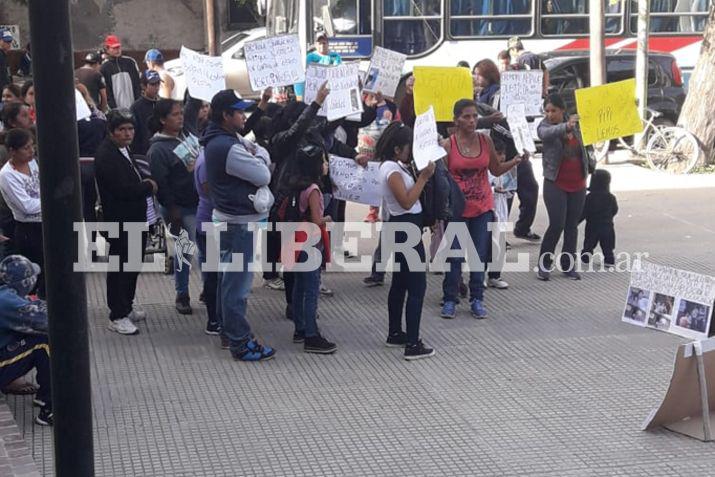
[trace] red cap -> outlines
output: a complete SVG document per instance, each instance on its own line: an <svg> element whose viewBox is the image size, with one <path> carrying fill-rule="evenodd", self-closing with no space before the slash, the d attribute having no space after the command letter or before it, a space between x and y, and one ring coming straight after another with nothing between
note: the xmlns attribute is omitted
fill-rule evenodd
<svg viewBox="0 0 715 477"><path fill-rule="evenodd" d="M115 35L109 35L105 38L104 44L108 47L112 47L112 48L121 46L121 42L117 36Z"/></svg>

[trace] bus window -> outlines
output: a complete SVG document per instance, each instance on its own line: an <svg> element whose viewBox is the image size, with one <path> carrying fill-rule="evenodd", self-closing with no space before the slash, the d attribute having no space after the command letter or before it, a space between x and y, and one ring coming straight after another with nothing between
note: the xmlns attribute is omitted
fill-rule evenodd
<svg viewBox="0 0 715 477"><path fill-rule="evenodd" d="M699 33L703 31L708 18L708 4L707 0L651 0L650 7L650 32L655 33ZM631 30L637 33L637 1L632 1L631 6Z"/></svg>
<svg viewBox="0 0 715 477"><path fill-rule="evenodd" d="M450 34L454 37L483 36L526 36L531 35L534 0L450 0Z"/></svg>
<svg viewBox="0 0 715 477"><path fill-rule="evenodd" d="M341 0L337 2L329 2L326 0L315 0L312 2L313 8L313 21L318 30L324 30L322 8L327 5L330 5L330 12L336 36L349 35L357 35L359 31L358 26L358 16L359 6L363 6L364 2L358 2L358 0Z"/></svg>
<svg viewBox="0 0 715 477"><path fill-rule="evenodd" d="M589 31L589 15L588 0L541 0L541 31L543 35L553 36L560 35L587 35ZM606 17L605 33L611 35L619 34L622 30L622 14L620 1L604 0L604 9Z"/></svg>
<svg viewBox="0 0 715 477"><path fill-rule="evenodd" d="M383 33L383 47L409 55L418 55L428 50L438 43L442 36L441 18L442 18L441 4L440 0L384 0Z"/></svg>

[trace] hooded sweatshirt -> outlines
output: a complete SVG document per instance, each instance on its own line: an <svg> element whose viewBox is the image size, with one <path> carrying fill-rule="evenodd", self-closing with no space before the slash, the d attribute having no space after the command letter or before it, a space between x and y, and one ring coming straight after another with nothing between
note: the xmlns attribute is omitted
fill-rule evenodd
<svg viewBox="0 0 715 477"><path fill-rule="evenodd" d="M610 191L610 185L611 177L609 172L598 168L591 177L589 192L586 197L582 219L587 221L587 224L613 224L613 220L618 211L618 206L616 197Z"/></svg>
<svg viewBox="0 0 715 477"><path fill-rule="evenodd" d="M117 58L110 58L101 65L100 71L104 77L107 88L107 98L110 109L121 108L129 108L136 99L140 97L141 93L139 70L136 62L133 58L125 56L121 56Z"/></svg>
<svg viewBox="0 0 715 477"><path fill-rule="evenodd" d="M187 143L186 137L182 134L178 137L157 133L150 140L151 145L147 154L150 166L152 177L158 184L157 197L160 204L168 210L176 206L196 209L198 202L198 196L194 186L193 171L196 158L199 154L196 148L192 161L190 156L185 163L181 158L190 148Z"/></svg>

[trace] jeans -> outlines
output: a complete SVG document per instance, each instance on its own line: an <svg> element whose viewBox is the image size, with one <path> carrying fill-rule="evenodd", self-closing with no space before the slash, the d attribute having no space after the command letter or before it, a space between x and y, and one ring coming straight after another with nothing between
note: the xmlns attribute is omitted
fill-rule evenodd
<svg viewBox="0 0 715 477"><path fill-rule="evenodd" d="M218 309L217 302L217 293L219 274L218 272L213 271L211 272L202 272L204 301L207 309L208 323L221 323L221 316ZM196 240L198 251L200 264L204 263L206 259L206 233L196 231Z"/></svg>
<svg viewBox="0 0 715 477"><path fill-rule="evenodd" d="M408 345L416 345L419 339L419 330L424 297L426 289L426 273L422 271L410 271L406 258L403 253L396 253L394 263L399 265L399 271L393 273L391 284L388 296L388 334L394 334L402 331L402 320L403 308L405 308L405 316L407 340ZM405 214L390 217L390 222L410 222L421 228L422 224L422 214ZM425 260L425 251L421 239L415 248L423 264ZM395 243L404 243L407 239L406 233L398 231L395 235Z"/></svg>
<svg viewBox="0 0 715 477"><path fill-rule="evenodd" d="M548 228L544 234L540 250L539 265L547 270L551 269L553 255L558 242L563 232L563 243L560 263L563 271L569 271L575 266L578 232L577 228L584 208L586 192L585 188L576 192L566 192L561 189L552 181L544 179L543 197L547 210L549 222Z"/></svg>
<svg viewBox="0 0 715 477"><path fill-rule="evenodd" d="M385 271L377 271L377 265L381 260L381 231L378 237L378 241L377 246L373 254L373 263L371 269L371 277L375 279L379 279L380 281L384 281L385 275Z"/></svg>
<svg viewBox="0 0 715 477"><path fill-rule="evenodd" d="M320 285L321 270L319 266L316 270L303 272L293 272L292 301L293 318L296 333L304 333L305 337L313 337L318 335L318 331L316 320ZM307 259L307 254L304 252L300 252L299 261Z"/></svg>
<svg viewBox="0 0 715 477"><path fill-rule="evenodd" d="M487 228L489 223L494 221L494 215L492 211L488 211L476 217L459 219L460 222L465 222L471 239L477 251L478 256L483 266L478 270L470 270L469 288L470 294L470 301L475 299L479 300L483 300L484 296L484 271L488 262L491 250L491 233ZM445 275L443 282L443 297L445 302L449 301L454 302L458 302L458 292L461 275L461 265L465 259L459 258L448 258L450 264L449 269ZM452 250L457 248L461 245L456 238L452 246Z"/></svg>
<svg viewBox="0 0 715 477"><path fill-rule="evenodd" d="M179 267L182 257L191 262L193 257L189 255L184 255L178 256L174 252L174 267L175 289L177 294L188 295L189 291L189 279L191 267L184 262L180 271ZM181 222L181 227L186 230L191 241L195 241L196 219L196 207L184 207L176 206L180 212ZM170 227L170 233L175 236L178 236L179 231L175 230L171 226L169 219L169 211L162 206L160 210L166 225Z"/></svg>
<svg viewBox="0 0 715 477"><path fill-rule="evenodd" d="M231 262L232 254L239 253L243 256L242 271L232 271L226 270L222 272L220 280L220 294L223 335L229 340L231 351L241 351L252 337L250 325L246 319L247 300L251 290L253 273L247 269L249 264L253 259L254 244L253 235L246 224L227 224L227 230L221 233L220 239L221 269Z"/></svg>

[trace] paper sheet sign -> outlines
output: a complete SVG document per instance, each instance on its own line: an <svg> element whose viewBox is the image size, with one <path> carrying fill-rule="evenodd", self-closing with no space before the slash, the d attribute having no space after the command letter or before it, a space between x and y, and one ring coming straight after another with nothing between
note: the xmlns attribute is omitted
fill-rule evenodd
<svg viewBox="0 0 715 477"><path fill-rule="evenodd" d="M180 57L184 72L187 87L191 96L209 102L216 93L226 88L223 61L221 57L214 57L200 54L186 47L182 46L180 52Z"/></svg>
<svg viewBox="0 0 715 477"><path fill-rule="evenodd" d="M635 78L605 85L575 90L575 96L581 131L584 145L589 145L598 142L632 135L643 131L643 124L639 117L636 104L635 89Z"/></svg>
<svg viewBox="0 0 715 477"><path fill-rule="evenodd" d="M520 70L516 71L506 71L501 73L500 86L500 111L507 116L509 105L521 103L525 105L525 112L527 116L534 116L541 115L543 86L543 71L539 70Z"/></svg>
<svg viewBox="0 0 715 477"><path fill-rule="evenodd" d="M402 70L406 59L406 55L386 49L380 47L376 47L373 54L364 84L363 91L376 93L381 92L385 97L394 98L402 75Z"/></svg>
<svg viewBox="0 0 715 477"><path fill-rule="evenodd" d="M304 62L304 56L301 51L298 35L280 35L247 42L244 47L245 59L251 87L255 91L261 91L268 87L275 87L295 84L305 81Z"/></svg>
<svg viewBox="0 0 715 477"><path fill-rule="evenodd" d="M461 99L473 99L473 80L469 70L461 67L418 67L414 68L415 83L414 88L414 108L417 115L425 113L431 105L434 109L436 121L452 121L454 104Z"/></svg>
<svg viewBox="0 0 715 477"><path fill-rule="evenodd" d="M380 205L382 197L382 186L379 179L379 163L375 162L369 162L366 168L361 167L352 159L335 156L331 156L329 165L330 169L330 177L335 187L334 192L334 197L338 199L376 206Z"/></svg>
<svg viewBox="0 0 715 477"><path fill-rule="evenodd" d="M531 129L526 119L525 106L523 103L510 104L507 113L507 120L511 134L517 150L520 154L526 151L532 153L536 153L536 147L532 135Z"/></svg>
<svg viewBox="0 0 715 477"><path fill-rule="evenodd" d="M437 127L433 108L430 106L426 112L417 116L415 121L413 133L413 155L415 164L418 170L422 170L431 162L433 162L447 155L446 150L439 145Z"/></svg>
<svg viewBox="0 0 715 477"><path fill-rule="evenodd" d="M359 87L359 65L356 61L335 66L322 65L315 63L308 64L305 77L305 89L304 100L308 105L314 100L321 85L327 81L330 93L318 114L326 117L330 122L345 117L362 113L363 107Z"/></svg>
<svg viewBox="0 0 715 477"><path fill-rule="evenodd" d="M84 99L82 95L79 90L75 89L75 95L76 117L77 121L91 117L91 111L87 103Z"/></svg>

